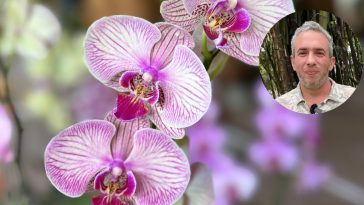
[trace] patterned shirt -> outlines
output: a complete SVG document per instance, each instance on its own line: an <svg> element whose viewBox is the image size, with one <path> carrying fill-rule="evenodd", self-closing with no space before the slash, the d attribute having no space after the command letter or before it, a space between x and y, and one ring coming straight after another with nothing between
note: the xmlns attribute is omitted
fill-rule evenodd
<svg viewBox="0 0 364 205"><path fill-rule="evenodd" d="M317 105L318 112L316 113L326 112L336 108L346 101L352 94L355 90L355 88L350 86L344 85L339 84L330 78L332 84L330 92L327 98L321 103ZM301 113L310 114L310 107L306 104L301 92L299 83L296 88L281 96L276 99L279 103L288 109L297 112Z"/></svg>

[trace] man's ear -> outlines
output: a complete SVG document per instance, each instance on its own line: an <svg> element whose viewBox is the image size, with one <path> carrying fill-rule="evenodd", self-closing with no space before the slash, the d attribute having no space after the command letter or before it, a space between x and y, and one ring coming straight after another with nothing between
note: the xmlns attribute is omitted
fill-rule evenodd
<svg viewBox="0 0 364 205"><path fill-rule="evenodd" d="M295 56L291 55L290 58L291 64L294 71L296 71L295 68L295 63L294 59L295 61Z"/></svg>
<svg viewBox="0 0 364 205"><path fill-rule="evenodd" d="M336 59L333 55L331 58L330 56L330 60L329 71L331 71L334 67L336 63Z"/></svg>

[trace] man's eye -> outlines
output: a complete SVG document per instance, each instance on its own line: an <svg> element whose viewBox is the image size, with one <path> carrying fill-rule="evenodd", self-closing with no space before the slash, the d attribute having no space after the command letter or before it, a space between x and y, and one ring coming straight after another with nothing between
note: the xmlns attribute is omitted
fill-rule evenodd
<svg viewBox="0 0 364 205"><path fill-rule="evenodd" d="M303 56L307 55L307 52L298 52L298 56Z"/></svg>

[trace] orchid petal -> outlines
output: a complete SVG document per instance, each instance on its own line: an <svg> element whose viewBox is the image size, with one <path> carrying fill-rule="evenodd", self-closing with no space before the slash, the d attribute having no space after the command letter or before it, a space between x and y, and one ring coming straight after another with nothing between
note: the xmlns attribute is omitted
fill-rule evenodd
<svg viewBox="0 0 364 205"><path fill-rule="evenodd" d="M137 118L145 116L148 112L149 110L146 106L143 101L136 96L128 95L121 93L120 93L117 98L117 106L116 110L114 114L117 118L126 121L133 120Z"/></svg>
<svg viewBox="0 0 364 205"><path fill-rule="evenodd" d="M186 10L191 14L193 11L197 9L199 5L204 4L209 4L210 2L210 0L191 0L193 1L189 0L182 0Z"/></svg>
<svg viewBox="0 0 364 205"><path fill-rule="evenodd" d="M185 130L182 128L175 128L168 126L164 124L161 118L161 114L159 112L157 108L155 109L153 109L151 113L151 121L165 134L175 139L180 139L184 137L185 135Z"/></svg>
<svg viewBox="0 0 364 205"><path fill-rule="evenodd" d="M128 172L127 173L127 183L126 188L122 193L123 196L131 197L135 192L136 188L136 180L134 174L130 171Z"/></svg>
<svg viewBox="0 0 364 205"><path fill-rule="evenodd" d="M193 31L201 21L207 12L209 5L210 4L202 4L198 9L193 11L191 14L187 11L183 1L179 0L165 0L167 1L163 1L161 5L160 12L165 21L169 22L176 25L180 26L188 31Z"/></svg>
<svg viewBox="0 0 364 205"><path fill-rule="evenodd" d="M249 12L246 10L242 8L240 9L239 9L235 15L234 21L232 21L230 25L228 25L227 31L234 32L242 32L246 31L249 27L251 23L251 18L250 20Z"/></svg>
<svg viewBox="0 0 364 205"><path fill-rule="evenodd" d="M0 103L0 128L1 132L0 137L0 162L3 162L8 163L12 161L14 156L13 152L11 148L11 144L12 128L11 121L8 115L2 105Z"/></svg>
<svg viewBox="0 0 364 205"><path fill-rule="evenodd" d="M131 151L133 146L132 139L136 131L142 128L149 128L150 126L149 120L145 118L138 118L134 120L128 122L124 122L119 120L115 116L111 111L104 119L112 123L116 128L116 133L111 143L112 144L111 148L113 157L115 159L120 159L123 161L128 157Z"/></svg>
<svg viewBox="0 0 364 205"><path fill-rule="evenodd" d="M259 37L256 32L254 32L253 28L249 28L249 29L242 33L241 32L240 39L240 48L245 54L254 56L258 56L260 51L261 46L263 42L264 38Z"/></svg>
<svg viewBox="0 0 364 205"><path fill-rule="evenodd" d="M0 128L1 132L0 137L0 150L4 147L8 146L9 145L11 140L12 128L11 121L3 106L0 103Z"/></svg>
<svg viewBox="0 0 364 205"><path fill-rule="evenodd" d="M213 40L217 39L219 36L219 32L216 30L210 28L212 27L203 25L203 28L205 33L208 38L208 39Z"/></svg>
<svg viewBox="0 0 364 205"><path fill-rule="evenodd" d="M157 23L156 26L158 27L162 34L161 40L153 47L152 56L153 62L150 64L158 69L165 67L172 59L173 50L174 50L177 45L184 45L190 48L194 48L194 42L192 37L187 31L182 29L182 28L176 26L168 23Z"/></svg>
<svg viewBox="0 0 364 205"><path fill-rule="evenodd" d="M92 198L92 204L95 205L129 205L133 204L132 200L130 198L130 200L117 197L118 196L112 196L109 200L108 195L104 194L103 194Z"/></svg>
<svg viewBox="0 0 364 205"><path fill-rule="evenodd" d="M129 88L130 83L134 77L138 75L139 73L140 72L131 71L127 71L125 72L121 75L119 79L119 83L122 87L127 88Z"/></svg>
<svg viewBox="0 0 364 205"><path fill-rule="evenodd" d="M211 101L211 83L208 74L203 65L196 55L191 50L184 46L177 46L171 63L159 73L160 77L160 86L163 91L164 101L160 114L162 120L166 125L177 128L182 128L190 126L199 120L207 110Z"/></svg>
<svg viewBox="0 0 364 205"><path fill-rule="evenodd" d="M171 204L181 197L187 186L190 176L190 172L188 160L183 151L179 148L175 142L158 130L148 129L143 129L136 132L134 140L134 147L125 163L126 168L132 170L136 179L137 185L135 195L134 194L137 204L150 204L167 205Z"/></svg>
<svg viewBox="0 0 364 205"><path fill-rule="evenodd" d="M90 72L99 80L103 83L109 86L116 86L115 82L110 82L113 80L119 83L119 79L115 79L115 76L120 75L121 72L128 70L139 71L142 66L149 63L151 49L161 36L160 32L156 26L145 20L135 17L118 15L118 16L105 17L92 24L87 32L85 43L85 49L86 61L89 67ZM113 88L118 89L118 87L114 87Z"/></svg>
<svg viewBox="0 0 364 205"><path fill-rule="evenodd" d="M228 55L238 59L248 64L257 66L259 63L259 56L257 55L250 55L244 52L240 47L240 43L241 35L242 33L238 33L227 32L225 35L227 39L227 44L223 46L218 46L219 49ZM245 33L249 30L248 28L248 30L244 32Z"/></svg>
<svg viewBox="0 0 364 205"><path fill-rule="evenodd" d="M70 197L79 197L85 192L91 179L107 165L107 160L111 160L110 145L115 132L115 127L110 123L106 121L96 120L87 120L74 125L62 131L56 136L51 141L48 145L45 152L45 168L47 176L55 187L61 192Z"/></svg>
<svg viewBox="0 0 364 205"><path fill-rule="evenodd" d="M259 51L265 37L268 32L279 20L295 11L292 1L282 0L254 0L250 1L244 1L243 5L245 9L249 11L251 19L251 25L248 30L241 34L240 46L243 52L253 56L259 55Z"/></svg>

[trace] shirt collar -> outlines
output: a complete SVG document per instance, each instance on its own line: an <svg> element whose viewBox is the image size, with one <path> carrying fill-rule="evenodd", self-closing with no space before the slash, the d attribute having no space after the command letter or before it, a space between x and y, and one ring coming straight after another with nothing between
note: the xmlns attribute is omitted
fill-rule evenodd
<svg viewBox="0 0 364 205"><path fill-rule="evenodd" d="M328 96L324 101L325 104L328 100L330 100L341 103L343 101L341 100L340 99L338 93L339 90L338 85L333 79L329 78L329 79L331 83L331 88ZM297 87L293 90L294 94L293 96L295 96L293 100L293 102L297 105L302 102L306 102L305 101L302 94L300 87L300 83L298 83Z"/></svg>
<svg viewBox="0 0 364 205"><path fill-rule="evenodd" d="M324 102L327 102L327 100L331 100L337 102L342 103L346 100L342 100L339 96L340 90L338 85L335 81L330 78L328 79L330 80L332 85L331 88L330 92L328 96L325 100Z"/></svg>

